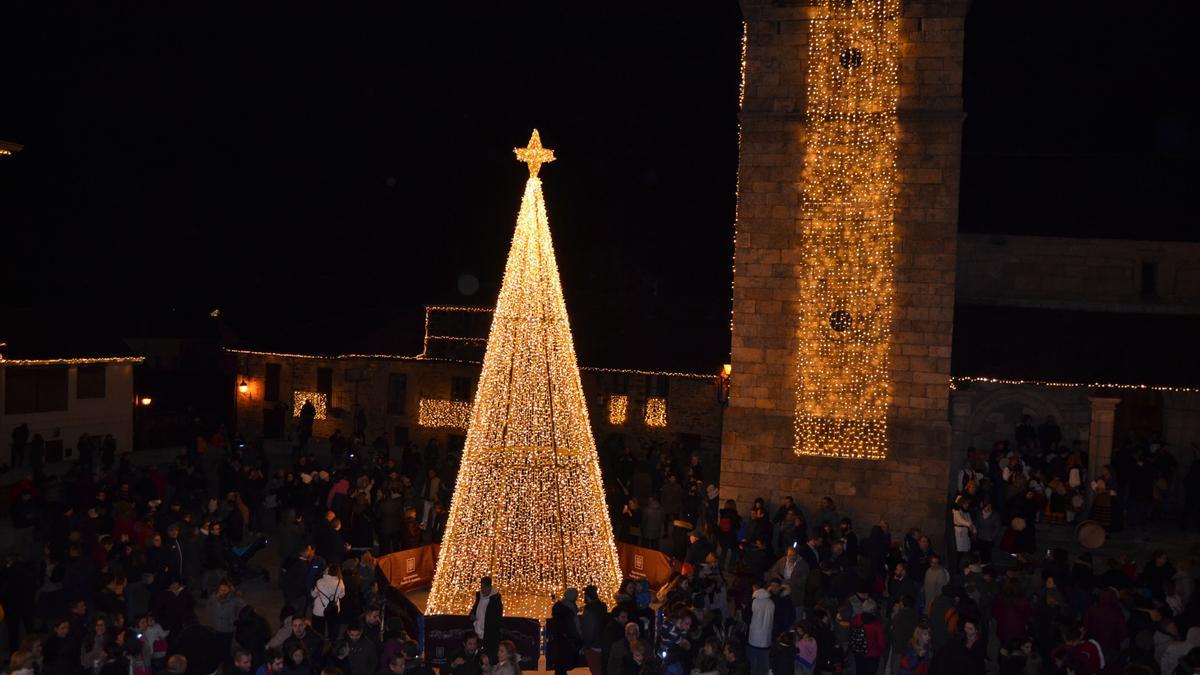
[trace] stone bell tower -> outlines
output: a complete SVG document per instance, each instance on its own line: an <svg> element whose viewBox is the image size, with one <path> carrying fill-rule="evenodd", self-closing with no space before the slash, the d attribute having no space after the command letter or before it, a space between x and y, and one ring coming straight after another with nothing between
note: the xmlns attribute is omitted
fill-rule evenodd
<svg viewBox="0 0 1200 675"><path fill-rule="evenodd" d="M810 514L822 496L830 495L861 529L887 517L895 533L916 525L940 538L945 528L951 434L948 411L961 136L963 40L967 0L741 0L746 27L732 322L732 384L723 430L721 497L747 502L760 495L774 501L791 494ZM845 395L847 377L816 378L803 369L811 365L812 335L801 323L811 308L813 276L812 227L805 212L806 178L811 179L813 129L810 42L818 23L858 3L900 8L887 16L896 68L894 205L885 310L886 326L877 350L879 386L867 389L879 396L878 420L869 423L877 448L871 459L820 455L820 449L799 454L798 382L814 404L805 419L831 414L828 402ZM848 69L870 62L874 52L849 43L840 61ZM837 309L827 323L839 332L852 324L850 313ZM842 420L831 420L820 428L841 429Z"/></svg>

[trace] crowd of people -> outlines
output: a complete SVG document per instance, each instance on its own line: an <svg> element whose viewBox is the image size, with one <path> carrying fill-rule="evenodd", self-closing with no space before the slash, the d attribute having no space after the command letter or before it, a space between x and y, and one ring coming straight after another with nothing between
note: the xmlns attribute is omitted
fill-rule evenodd
<svg viewBox="0 0 1200 675"><path fill-rule="evenodd" d="M701 456L678 448L619 449L604 458L614 529L624 541L664 551L681 562L680 572L661 589L630 579L615 598L601 598L595 588L567 589L545 624L547 663L558 672L585 665L594 675L852 673L856 675L1145 673L1165 675L1200 672L1200 607L1189 563L1156 551L1140 566L1131 558L1092 560L1089 554L1036 548L1037 525L1096 519L1112 530L1170 518L1195 526L1192 494L1173 508L1162 485L1181 480L1191 488L1196 465L1181 479L1162 445L1127 443L1100 476L1088 476L1085 451L1062 443L1050 420L1037 427L1023 419L1014 443L1000 442L987 454L969 449L948 510L949 536L873 522L863 533L829 496L809 513L789 496L774 505L758 498L745 513L709 479ZM26 675L145 675L239 675L420 675L433 671L392 611L377 578L374 556L441 540L458 458L435 445L402 447L395 458L385 436L368 445L362 433L330 438L328 455L313 456L306 435L289 462L274 467L262 451L220 430L203 436L170 466L136 466L127 454L109 459L100 441L59 479L39 471L13 485L11 515L17 549L4 558L0 587L10 672ZM520 672L518 649L499 632L503 591L484 578L471 613L473 628L440 672L500 675ZM283 609L268 621L238 590L250 579L269 579L279 587ZM282 564L275 570L255 564L269 532Z"/></svg>

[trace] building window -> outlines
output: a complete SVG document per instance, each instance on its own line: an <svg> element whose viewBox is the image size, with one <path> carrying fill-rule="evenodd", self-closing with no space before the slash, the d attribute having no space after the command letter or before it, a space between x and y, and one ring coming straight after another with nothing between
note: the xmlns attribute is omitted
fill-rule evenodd
<svg viewBox="0 0 1200 675"><path fill-rule="evenodd" d="M407 383L407 378L406 374L398 373L391 373L388 377L387 406L387 413L394 415L404 415L406 407Z"/></svg>
<svg viewBox="0 0 1200 675"><path fill-rule="evenodd" d="M394 426L394 433L393 446L402 450L406 448L409 443L409 428L406 426Z"/></svg>
<svg viewBox="0 0 1200 675"><path fill-rule="evenodd" d="M625 424L628 414L628 395L613 394L608 397L608 420L610 425L619 426Z"/></svg>
<svg viewBox="0 0 1200 675"><path fill-rule="evenodd" d="M264 391L264 400L270 402L278 402L280 398L281 368L281 364L275 363L267 363L266 368Z"/></svg>
<svg viewBox="0 0 1200 675"><path fill-rule="evenodd" d="M663 375L647 375L645 383L647 397L667 399L669 392L669 387L670 377Z"/></svg>
<svg viewBox="0 0 1200 675"><path fill-rule="evenodd" d="M106 374L107 366L100 364L82 365L77 367L77 382L76 391L78 399L104 398L106 394Z"/></svg>
<svg viewBox="0 0 1200 675"><path fill-rule="evenodd" d="M665 398L655 397L651 397L646 400L644 421L647 427L655 427L657 428L666 427L668 422L667 411L667 402Z"/></svg>
<svg viewBox="0 0 1200 675"><path fill-rule="evenodd" d="M451 382L451 400L456 401L471 401L471 389L472 387L470 378L466 377L452 377Z"/></svg>
<svg viewBox="0 0 1200 675"><path fill-rule="evenodd" d="M333 368L317 368L317 382L316 391L326 394L326 399L332 401L333 387Z"/></svg>
<svg viewBox="0 0 1200 675"><path fill-rule="evenodd" d="M609 383L608 392L614 394L626 394L628 391L629 375L622 373L609 373Z"/></svg>
<svg viewBox="0 0 1200 675"><path fill-rule="evenodd" d="M327 419L328 403L326 396L323 392L295 391L293 394L293 417L300 417L302 410L306 403L311 402L314 408L314 420L323 420Z"/></svg>
<svg viewBox="0 0 1200 675"><path fill-rule="evenodd" d="M1142 261L1141 266L1140 292L1143 297L1152 297L1157 295L1158 263L1153 261Z"/></svg>
<svg viewBox="0 0 1200 675"><path fill-rule="evenodd" d="M39 368L7 368L5 374L5 414L26 414L68 410L68 366Z"/></svg>

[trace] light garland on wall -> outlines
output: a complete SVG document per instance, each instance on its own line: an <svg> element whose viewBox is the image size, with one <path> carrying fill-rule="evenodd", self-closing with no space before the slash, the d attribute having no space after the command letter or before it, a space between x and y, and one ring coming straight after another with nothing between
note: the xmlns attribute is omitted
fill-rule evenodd
<svg viewBox="0 0 1200 675"><path fill-rule="evenodd" d="M423 398L419 400L418 413L418 425L427 428L446 428L464 430L468 427L471 415L472 406L469 401L461 401L441 399L431 399Z"/></svg>
<svg viewBox="0 0 1200 675"><path fill-rule="evenodd" d="M823 14L811 20L807 102L808 137L803 180L798 366L796 393L795 446L796 454L862 459L886 458L886 418L889 399L889 354L894 298L894 219L897 184L896 155L899 46L899 0L826 0Z"/></svg>
<svg viewBox="0 0 1200 675"><path fill-rule="evenodd" d="M627 420L628 412L628 395L609 395L607 402L608 421L610 425L617 426L624 425Z"/></svg>
<svg viewBox="0 0 1200 675"><path fill-rule="evenodd" d="M425 309L423 345L422 353L417 358L427 358L428 350L430 341L440 341L485 342L487 338L475 338L431 335L430 328L430 320L431 314L436 312L451 313L491 313L495 310L485 307L471 306L427 305Z"/></svg>
<svg viewBox="0 0 1200 675"><path fill-rule="evenodd" d="M0 358L0 365L17 366L75 365L110 364L140 364L144 362L144 357L91 357L69 358L35 359L14 359Z"/></svg>
<svg viewBox="0 0 1200 675"><path fill-rule="evenodd" d="M1167 386L1142 384L1101 383L1097 382L1087 383L1058 382L1052 381L1010 379L969 376L956 376L950 378L950 390L956 390L960 384L992 384L1018 386L1032 386L1054 388L1112 389L1117 390L1139 390L1166 393L1200 393L1200 387Z"/></svg>
<svg viewBox="0 0 1200 675"><path fill-rule="evenodd" d="M748 23L743 20L742 25L740 60L740 71L738 101L737 141L738 155L738 162L735 171L735 195L734 204L735 210L733 224L732 242L731 279L730 333L733 334L734 322L734 308L736 301L736 274L737 242L740 202L740 186L742 135L741 113L744 107L746 87L747 69ZM731 358L732 356L732 342L731 344Z"/></svg>
<svg viewBox="0 0 1200 675"><path fill-rule="evenodd" d="M293 391L293 417L300 417L302 407L308 402L312 402L315 412L315 420L323 420L327 419L328 405L327 395L323 392L305 391Z"/></svg>
<svg viewBox="0 0 1200 675"><path fill-rule="evenodd" d="M514 149L519 160L527 163L530 170L491 327L460 471L427 608L427 614L465 614L470 608L481 577L490 575L505 599L505 614L533 618L548 618L553 599L567 589L596 585L606 603L615 597L621 575L567 315L538 170L554 158L534 131L527 148Z"/></svg>
<svg viewBox="0 0 1200 675"><path fill-rule="evenodd" d="M644 422L647 427L658 428L666 427L668 422L667 413L667 403L666 399L659 397L651 397L646 400L644 415Z"/></svg>
<svg viewBox="0 0 1200 675"><path fill-rule="evenodd" d="M224 348L227 353L274 358L328 361L349 360L380 360L421 361L470 365L481 365L479 361L417 355L410 356L391 354L343 354L330 356L263 351L229 348ZM580 366L579 370L584 372L655 376L662 376L676 378L706 380L716 380L720 374L693 373L674 371L655 371L636 369Z"/></svg>

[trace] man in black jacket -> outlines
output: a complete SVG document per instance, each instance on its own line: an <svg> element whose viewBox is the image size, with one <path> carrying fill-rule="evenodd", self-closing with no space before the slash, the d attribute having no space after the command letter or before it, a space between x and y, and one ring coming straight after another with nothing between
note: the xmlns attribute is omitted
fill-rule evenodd
<svg viewBox="0 0 1200 675"><path fill-rule="evenodd" d="M483 653L487 655L491 663L495 663L498 645L501 638L500 623L503 613L503 607L500 593L493 587L491 577L483 577L480 582L480 590L476 594L474 602L468 615L473 619L475 633L481 640Z"/></svg>
<svg viewBox="0 0 1200 675"><path fill-rule="evenodd" d="M578 594L576 589L568 588L564 593L564 597L552 607L552 617L547 624L549 636L547 648L547 665L553 668L555 675L565 675L577 665L579 652L582 641L576 619Z"/></svg>

